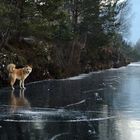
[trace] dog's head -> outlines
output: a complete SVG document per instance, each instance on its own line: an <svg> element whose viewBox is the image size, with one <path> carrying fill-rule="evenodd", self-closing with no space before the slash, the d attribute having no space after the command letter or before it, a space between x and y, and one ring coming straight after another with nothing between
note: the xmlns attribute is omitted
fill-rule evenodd
<svg viewBox="0 0 140 140"><path fill-rule="evenodd" d="M28 75L29 74L32 72L32 65L27 65L24 67L24 69Z"/></svg>

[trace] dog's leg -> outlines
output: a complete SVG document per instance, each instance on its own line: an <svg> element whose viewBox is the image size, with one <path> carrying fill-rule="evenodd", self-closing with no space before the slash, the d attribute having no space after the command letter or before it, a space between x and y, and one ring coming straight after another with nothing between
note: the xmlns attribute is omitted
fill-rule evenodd
<svg viewBox="0 0 140 140"><path fill-rule="evenodd" d="M22 87L22 80L20 80L19 82L20 90Z"/></svg>
<svg viewBox="0 0 140 140"><path fill-rule="evenodd" d="M22 88L25 89L24 82L24 80L22 80Z"/></svg>
<svg viewBox="0 0 140 140"><path fill-rule="evenodd" d="M13 86L16 80L17 79L11 78L10 84L13 90L14 90L14 86Z"/></svg>

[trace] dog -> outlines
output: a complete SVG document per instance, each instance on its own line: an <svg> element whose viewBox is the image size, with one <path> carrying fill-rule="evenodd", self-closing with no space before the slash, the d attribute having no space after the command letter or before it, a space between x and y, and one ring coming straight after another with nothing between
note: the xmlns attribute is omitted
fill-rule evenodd
<svg viewBox="0 0 140 140"><path fill-rule="evenodd" d="M29 75L32 71L32 67L33 66L29 65L24 66L26 67L20 68L17 69L15 64L9 64L7 65L7 69L9 76L10 84L12 88L13 89L14 89L14 85L16 81L17 80L21 81L19 83L20 88L23 89L25 88L24 83L25 80Z"/></svg>

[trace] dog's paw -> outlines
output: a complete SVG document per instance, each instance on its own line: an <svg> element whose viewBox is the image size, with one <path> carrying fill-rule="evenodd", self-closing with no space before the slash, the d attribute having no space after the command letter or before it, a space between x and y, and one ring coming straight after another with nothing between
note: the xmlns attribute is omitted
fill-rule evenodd
<svg viewBox="0 0 140 140"><path fill-rule="evenodd" d="M22 87L22 89L26 89L26 87Z"/></svg>

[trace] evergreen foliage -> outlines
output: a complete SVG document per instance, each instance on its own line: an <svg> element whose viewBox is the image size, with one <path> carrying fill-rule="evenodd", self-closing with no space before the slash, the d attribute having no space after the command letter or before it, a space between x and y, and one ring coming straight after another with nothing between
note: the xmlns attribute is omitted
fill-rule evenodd
<svg viewBox="0 0 140 140"><path fill-rule="evenodd" d="M137 60L133 57L136 56L138 61L139 56L134 49L131 48L130 44L123 40L123 36L129 33L129 22L127 22L128 18L129 0L122 1L118 0L47 0L0 0L0 41L1 55L4 55L10 52L20 56L17 63L19 62L22 63L29 62L35 64L35 71L39 70L40 73L46 74L49 68L51 74L56 78L65 77L84 72L101 69L120 66L128 64L130 60ZM47 77L42 75L42 79ZM46 69L42 72L41 68ZM31 56L29 52L34 53ZM0 62L2 66L4 62ZM13 62L17 62L14 59ZM7 64L9 61L7 59Z"/></svg>

